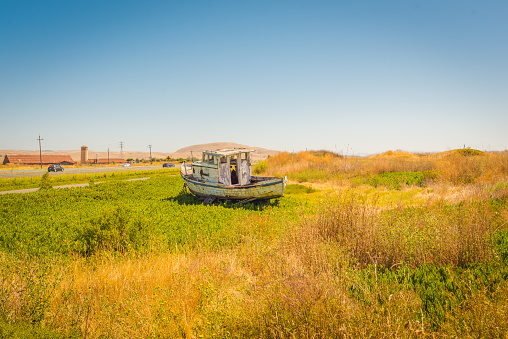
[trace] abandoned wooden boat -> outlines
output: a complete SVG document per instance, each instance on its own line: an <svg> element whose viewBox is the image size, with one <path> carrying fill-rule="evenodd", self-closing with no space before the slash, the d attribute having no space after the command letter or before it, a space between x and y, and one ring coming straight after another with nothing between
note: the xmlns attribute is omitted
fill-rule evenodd
<svg viewBox="0 0 508 339"><path fill-rule="evenodd" d="M251 175L251 150L243 148L236 148L203 152L201 161L194 161L190 165L184 162L181 167L181 176L185 180L185 184L191 193L207 202L211 202L215 200L236 200L242 202L249 202L257 200L266 200L283 196L287 178L269 177L259 177Z"/></svg>

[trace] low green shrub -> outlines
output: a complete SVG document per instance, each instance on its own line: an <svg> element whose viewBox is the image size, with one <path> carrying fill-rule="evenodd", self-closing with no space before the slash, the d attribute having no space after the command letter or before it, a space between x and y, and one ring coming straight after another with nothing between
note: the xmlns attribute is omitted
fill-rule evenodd
<svg viewBox="0 0 508 339"><path fill-rule="evenodd" d="M42 177L41 179L40 186L41 189L47 189L52 188L52 186L50 180L49 172L46 172Z"/></svg>
<svg viewBox="0 0 508 339"><path fill-rule="evenodd" d="M324 180L328 180L332 179L339 178L337 173L329 170L318 168L307 168L300 171L288 174L288 178L300 182L306 182Z"/></svg>
<svg viewBox="0 0 508 339"><path fill-rule="evenodd" d="M80 245L82 254L86 255L90 255L101 249L108 249L122 252L131 249L139 249L145 245L149 235L147 222L143 219L135 216L125 207L118 206L114 208L107 210L101 215L91 220L82 227L78 229L76 240Z"/></svg>
<svg viewBox="0 0 508 339"><path fill-rule="evenodd" d="M424 187L428 181L434 180L437 175L436 171L420 171L416 172L388 172L366 177L354 177L349 180L355 186L365 184L375 187L384 186L390 189L400 190L404 186L415 186Z"/></svg>
<svg viewBox="0 0 508 339"><path fill-rule="evenodd" d="M261 160L254 166L253 173L256 174L260 174L264 172L268 168L268 164L266 160Z"/></svg>
<svg viewBox="0 0 508 339"><path fill-rule="evenodd" d="M483 156L487 155L487 153L474 149L468 148L464 148L462 149L456 149L455 152L463 156Z"/></svg>
<svg viewBox="0 0 508 339"><path fill-rule="evenodd" d="M64 339L80 338L82 337L79 332L79 329L76 329L72 334L64 333L60 333L49 328L40 326L25 322L8 322L3 319L0 319L0 338L27 339L31 339L35 338L40 339L53 339L66 338Z"/></svg>
<svg viewBox="0 0 508 339"><path fill-rule="evenodd" d="M313 193L318 191L316 190L311 188L303 185L297 184L289 184L291 185L287 185L285 189L285 194L298 194Z"/></svg>
<svg viewBox="0 0 508 339"><path fill-rule="evenodd" d="M448 265L442 266L428 264L415 268L410 268L404 265L395 269L377 267L372 265L358 273L360 282L350 286L350 296L362 302L368 302L366 297L381 286L388 287L388 293L378 296L378 303L383 304L389 296L403 289L414 291L420 298L422 302L422 310L433 331L439 330L440 326L449 318L455 316L455 313L461 310L461 306L479 292L486 293L487 297L493 297L500 287L508 281L508 266L497 262L487 264L473 264L466 268L459 268ZM504 243L508 245L508 241Z"/></svg>
<svg viewBox="0 0 508 339"><path fill-rule="evenodd" d="M508 266L508 231L499 231L495 233L493 238L496 250L496 254L498 255L500 260L504 265Z"/></svg>

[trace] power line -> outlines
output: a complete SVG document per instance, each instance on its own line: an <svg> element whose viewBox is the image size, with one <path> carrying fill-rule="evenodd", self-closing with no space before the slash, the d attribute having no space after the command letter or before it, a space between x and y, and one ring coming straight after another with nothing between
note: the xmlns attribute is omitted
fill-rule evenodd
<svg viewBox="0 0 508 339"><path fill-rule="evenodd" d="M117 141L116 143L112 143L96 145L93 144L88 146L89 148L93 148L95 150L105 150L108 148L119 148L119 144Z"/></svg>
<svg viewBox="0 0 508 339"><path fill-rule="evenodd" d="M40 134L39 135L39 136L37 140L39 141L40 155L40 166L42 170L42 153L41 144L41 140L43 140L45 139L41 139Z"/></svg>

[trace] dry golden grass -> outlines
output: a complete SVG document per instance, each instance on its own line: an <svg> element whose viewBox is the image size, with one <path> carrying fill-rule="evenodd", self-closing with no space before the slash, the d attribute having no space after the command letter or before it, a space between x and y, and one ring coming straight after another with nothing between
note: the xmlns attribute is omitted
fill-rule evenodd
<svg viewBox="0 0 508 339"><path fill-rule="evenodd" d="M483 156L465 156L455 153L442 158L436 162L442 179L449 181L455 184L467 184L475 182L492 183L506 179L508 175L508 156L505 154L495 154Z"/></svg>
<svg viewBox="0 0 508 339"><path fill-rule="evenodd" d="M317 156L310 151L306 152L300 152L295 154L283 152L269 158L267 161L268 166L265 174L272 175L292 174L308 170L311 170L322 173L315 178L318 180L329 181L342 175L347 177L354 176L372 174L379 174L389 172L420 171L425 171L432 170L436 168L434 163L424 157L416 157L406 158L402 157L388 158L379 157L367 158L353 158L340 157L329 155L321 156Z"/></svg>
<svg viewBox="0 0 508 339"><path fill-rule="evenodd" d="M61 326L71 323L80 323L82 332L91 337L149 337L155 333L169 337L188 337L199 318L199 303L202 297L198 282L203 278L203 269L212 257L164 255L144 258L122 260L118 261L112 258L100 258L93 268L87 263L80 261L73 264L72 271L66 274L67 279L63 283L60 296L54 300L56 310L61 305L79 305L83 308L76 313L72 308L61 311Z"/></svg>
<svg viewBox="0 0 508 339"><path fill-rule="evenodd" d="M495 183L508 178L508 152L498 152L490 154L482 152L480 156L467 153L462 153L457 151L449 151L444 155L437 156L433 155L416 155L400 151L388 153L368 158L342 157L330 153L310 151L294 153L282 152L267 159L263 174L270 175L286 175L299 181L309 181L342 182L346 179L357 176L364 176L395 172L433 172L436 179L457 185L476 183Z"/></svg>
<svg viewBox="0 0 508 339"><path fill-rule="evenodd" d="M405 291L395 293L390 298L387 308L394 316L379 318L374 314L383 311L374 302L372 306L360 305L348 295L348 285L362 283L354 276L350 276L344 265L344 253L320 241L315 233L298 230L283 242L260 248L253 244L240 248L236 252L206 253L195 252L177 255L155 255L144 258L119 260L111 258L101 258L93 265L80 261L74 262L65 275L53 304L54 318L50 326L63 330L71 324L79 325L83 336L92 338L159 337L183 338L204 337L273 337L321 337L360 336L411 333L412 329L402 327L418 312L419 301L414 293ZM364 326L370 322L373 326Z"/></svg>
<svg viewBox="0 0 508 339"><path fill-rule="evenodd" d="M317 218L306 225L306 229L315 228L321 238L335 242L341 247L347 249L351 255L351 260L364 267L370 264L378 265L389 268L403 263L416 267L429 263L462 267L474 263L491 261L494 255L491 249L491 236L498 226L496 222L498 214L487 205L471 200L457 208L451 208L442 201L430 202L425 206L415 209L406 209L401 206L387 213L381 213L375 204L366 203L365 198L352 193L345 192L334 202L324 206L324 210L319 213Z"/></svg>

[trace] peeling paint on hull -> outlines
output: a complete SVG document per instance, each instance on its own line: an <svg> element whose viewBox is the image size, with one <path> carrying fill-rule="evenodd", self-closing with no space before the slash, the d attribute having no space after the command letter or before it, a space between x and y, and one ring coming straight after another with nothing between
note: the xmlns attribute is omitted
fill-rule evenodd
<svg viewBox="0 0 508 339"><path fill-rule="evenodd" d="M227 186L219 183L203 182L194 179L189 175L181 174L191 192L198 197L207 197L211 196L218 197L222 199L236 200L240 200L253 198L258 199L269 199L281 197L283 196L286 183L285 178L275 178L277 177L264 178L260 181L253 184L240 186L236 185L231 185Z"/></svg>

